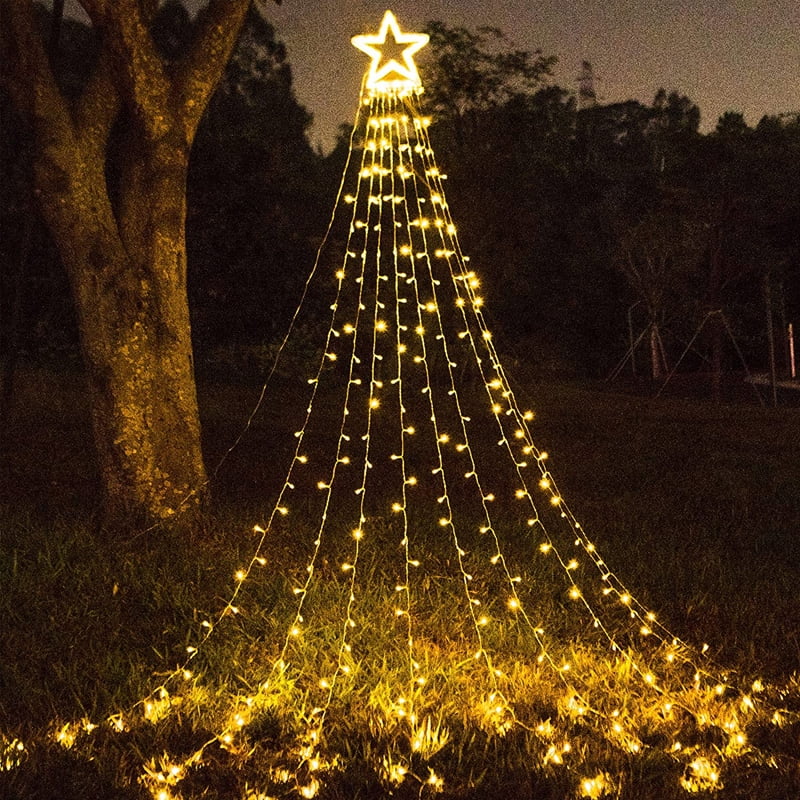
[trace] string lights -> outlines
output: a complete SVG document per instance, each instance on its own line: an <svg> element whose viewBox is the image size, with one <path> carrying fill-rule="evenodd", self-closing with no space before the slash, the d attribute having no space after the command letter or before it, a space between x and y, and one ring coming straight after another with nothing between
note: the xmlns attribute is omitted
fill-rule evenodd
<svg viewBox="0 0 800 800"><path fill-rule="evenodd" d="M670 633L609 568L568 507L531 432L534 412L520 407L497 352L485 315L480 279L462 251L445 193L446 176L437 165L428 133L431 120L420 111L417 98L423 89L412 57L427 41L427 35L402 33L394 15L387 10L378 34L353 37L353 44L371 57L350 156L361 150L354 181L338 202L347 222L344 256L332 269L335 289L323 358L308 383L312 388L290 468L262 534L259 550L278 515L291 514L289 499L297 484L312 485L323 495L304 581L291 588L297 607L266 685L292 662L293 650L304 645L308 599L313 591L332 518L349 519L350 553L339 565L343 579L341 623L322 674L296 677L319 697L311 709L300 766L321 765L325 723L339 685L368 654L358 652L364 613L358 603L362 555L369 542L375 518L398 517L395 618L402 623L407 680L387 702L396 717L408 723L411 751L420 752L431 722L420 717L427 682L417 642L426 635L417 607L427 541L442 536L449 540L463 600L454 612L469 623L469 657L482 669L488 690L480 711L498 733L515 724L516 715L487 636L494 624L523 626L536 646L530 656L562 684L566 713L606 727L608 738L634 753L644 747L617 698L593 697L578 665L548 646L548 633L536 620L536 587L525 586L524 566L510 564L499 532L522 515L521 531L530 543L528 556L551 560L564 574L563 597L586 614L590 623L645 691L658 695L669 672L690 672L692 690L702 695L711 679L687 645ZM324 394L329 419L337 418L338 430L329 456L313 437L312 423ZM458 379L467 366L478 375L486 398L480 406L468 401ZM568 739L548 746L541 764L563 764L572 749ZM609 781L601 774L583 779L584 796L600 796ZM236 574L236 595L258 559ZM401 763L389 770L394 781L402 780L409 768ZM399 57L383 56L390 39L402 48ZM300 787L301 794L312 797L315 780ZM496 443L487 447L484 433L494 428ZM316 478L303 451L313 452ZM707 782L713 769L694 770ZM508 619L494 623L504 607ZM221 736L235 737L234 724ZM339 401L330 402L339 386ZM737 725L731 736L743 736Z"/></svg>
<svg viewBox="0 0 800 800"><path fill-rule="evenodd" d="M647 748L633 705L643 703L674 735L662 747L685 767L679 782L689 792L719 788L724 757L748 749L746 722L755 713L757 689L725 702L727 687L703 656L669 631L611 569L570 509L533 434L534 412L521 406L504 369L486 315L480 277L463 252L445 192L447 176L437 164L429 135L430 119L420 109L421 82L412 56L427 43L427 35L403 33L394 15L387 10L378 34L355 36L352 43L371 58L331 228L342 238L335 263L326 260L327 236L314 265L329 272L317 277L330 291L329 315L320 361L306 378L307 396L285 476L264 522L255 528L256 547L248 562L235 569L231 597L214 619L202 620L196 640L187 646L186 660L138 709L153 724L173 712L176 697L197 683L194 662L212 635L246 610L245 585L266 566L270 537L297 516L313 519L303 571L288 577L283 602L291 617L257 686L237 697L220 730L184 759L164 757L145 764L141 781L156 798L179 797L180 782L212 744L234 753L247 751L247 725L277 699L302 705L303 726L293 770L279 777L293 780L301 797L314 797L324 771L337 761L326 746L326 721L340 699L358 682L368 682L383 725L406 731L407 751L385 755L382 768L389 784L408 780L414 756L430 757L447 745L450 733L434 716L427 695L437 683L436 653L425 611L430 591L429 550L449 552L447 582L457 587L457 605L442 611L452 617L460 651L458 670L474 678L478 700L464 712L497 736L522 726L541 743L540 768L572 767L579 796L594 798L617 793L615 778L599 769L583 774L573 739L588 725L620 751L635 754ZM563 614L579 619L608 653L607 675L597 678L597 665L580 645L564 646L542 620L542 600L563 605ZM724 731L724 742L706 750L679 740L678 708ZM536 701L519 690L531 674L546 675L559 706L548 713L519 712ZM369 653L365 629L394 625L397 653ZM374 581L385 581L393 618L374 619ZM395 686L381 683L380 664L394 658L402 664L402 677ZM447 780L430 767L420 786L439 792ZM335 624L322 628L313 621L336 598ZM23 746L14 740L1 753L8 766ZM382 572L370 572L366 555L378 549ZM63 728L58 742L69 747L78 730ZM126 730L125 714L108 721L114 730ZM607 689L624 682L627 696Z"/></svg>

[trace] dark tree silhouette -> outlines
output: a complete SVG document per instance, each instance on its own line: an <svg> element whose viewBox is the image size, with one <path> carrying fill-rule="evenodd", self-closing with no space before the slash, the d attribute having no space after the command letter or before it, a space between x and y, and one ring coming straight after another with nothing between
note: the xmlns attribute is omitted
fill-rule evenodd
<svg viewBox="0 0 800 800"><path fill-rule="evenodd" d="M228 67L206 111L195 142L189 172L187 237L190 269L189 287L196 355L203 361L215 347L231 358L240 346L262 348L267 340L281 339L314 257L313 237L322 234L337 184L319 185L322 158L313 152L305 135L312 117L296 100L292 86L292 74L284 45L276 39L273 27L255 9L251 9Z"/></svg>

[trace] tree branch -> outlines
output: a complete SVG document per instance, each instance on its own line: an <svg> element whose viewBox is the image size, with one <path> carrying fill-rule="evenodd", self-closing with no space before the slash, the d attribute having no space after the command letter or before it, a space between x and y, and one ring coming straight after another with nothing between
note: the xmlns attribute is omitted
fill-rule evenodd
<svg viewBox="0 0 800 800"><path fill-rule="evenodd" d="M103 33L105 47L109 54L109 75L117 89L121 101L130 106L145 135L152 141L159 138L169 131L170 124L168 112L171 85L166 75L163 64L154 47L140 4L137 0L115 0L114 6L107 6L103 0L80 0L83 6Z"/></svg>
<svg viewBox="0 0 800 800"><path fill-rule="evenodd" d="M8 90L17 109L29 117L45 120L52 126L72 127L66 104L61 95L56 84L41 35L37 28L33 4L25 0L4 0L4 13L0 14L0 54L4 67L0 72L3 84Z"/></svg>
<svg viewBox="0 0 800 800"><path fill-rule="evenodd" d="M114 122L119 112L120 104L119 94L114 82L112 58L107 48L103 43L94 69L83 92L77 102L74 111L75 124L81 140L92 141L95 146L104 149Z"/></svg>
<svg viewBox="0 0 800 800"><path fill-rule="evenodd" d="M94 137L94 132L79 130L67 102L58 89L45 50L43 39L38 27L33 3L28 0L0 0L4 5L0 20L0 55L8 68L6 76L12 99L18 109L30 119L36 153L34 160L34 185L41 192L40 200L45 220L58 241L63 262L69 273L74 265L74 244L77 239L91 238L97 228L115 230L106 194L103 173L104 158L97 153L98 145L102 154L105 141ZM89 199L86 187L97 193Z"/></svg>
<svg viewBox="0 0 800 800"><path fill-rule="evenodd" d="M198 15L194 40L191 49L179 66L175 81L175 91L180 107L180 113L187 141L191 142L209 98L221 77L234 47L250 4L252 0L211 0Z"/></svg>

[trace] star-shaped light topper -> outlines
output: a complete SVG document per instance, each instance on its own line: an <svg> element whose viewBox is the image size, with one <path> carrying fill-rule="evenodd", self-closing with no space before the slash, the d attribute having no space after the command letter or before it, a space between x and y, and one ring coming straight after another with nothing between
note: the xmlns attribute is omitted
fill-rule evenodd
<svg viewBox="0 0 800 800"><path fill-rule="evenodd" d="M366 86L369 91L379 94L400 94L421 88L421 82L417 68L412 58L414 54L428 43L430 37L426 34L401 32L396 18L391 11L386 10L378 33L354 36L351 40L354 46L370 56L372 60L367 78ZM387 43L387 35L390 31L392 41Z"/></svg>

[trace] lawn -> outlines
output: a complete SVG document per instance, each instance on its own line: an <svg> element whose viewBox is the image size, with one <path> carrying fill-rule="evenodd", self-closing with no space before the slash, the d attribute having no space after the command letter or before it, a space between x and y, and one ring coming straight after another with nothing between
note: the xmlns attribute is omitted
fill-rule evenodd
<svg viewBox="0 0 800 800"><path fill-rule="evenodd" d="M603 797L662 800L698 795L782 800L800 796L800 551L796 539L800 517L800 409L637 395L615 387L526 378L515 390L537 411L534 434L570 507L616 574L679 640L686 668L648 693L636 675L659 648L629 637L621 614L615 652L564 596L553 561L532 557L525 536L510 535L504 554L519 575L520 595L537 622L532 629L508 613L490 575L474 572L490 619L481 648L491 655L491 670L469 650L474 626L463 599L463 564L443 537L428 534L414 590L415 655L424 684L408 673L407 622L397 608L398 526L390 514L368 519L369 541L359 553L353 617L361 621L350 654L340 629L354 585L339 565L354 552L351 537L331 537L322 544L298 642L287 634L297 617L291 588L303 583L315 530L312 505L271 526L258 561L233 601L237 571L249 563L283 477L279 463L291 445L292 425L281 403L265 406L230 453L258 396L259 386L207 379L200 387L208 463L214 469L214 506L191 533L165 529L107 531L97 521L97 483L88 446L89 430L78 375L36 370L20 379L16 408L3 430L0 507L0 797L25 798L260 798L313 795L325 798L540 798ZM575 674L568 682L537 663L539 625L547 631L547 657ZM466 559L481 546L477 538L462 540ZM330 690L307 676L336 678ZM510 511L500 522L514 531L517 521ZM187 669L187 647L201 647Z"/></svg>

